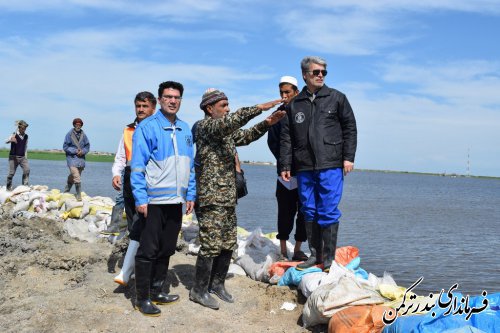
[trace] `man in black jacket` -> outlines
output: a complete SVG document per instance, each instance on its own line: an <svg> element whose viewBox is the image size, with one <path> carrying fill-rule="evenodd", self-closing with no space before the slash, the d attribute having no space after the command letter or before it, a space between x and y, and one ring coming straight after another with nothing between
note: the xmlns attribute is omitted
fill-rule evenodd
<svg viewBox="0 0 500 333"><path fill-rule="evenodd" d="M296 215L295 243L294 252L292 258L293 261L304 261L309 258L301 251L301 243L307 240L306 232L303 214L299 211L301 206L298 194L297 183L293 167L291 169L291 180L285 181L281 178L280 173L279 157L280 153L280 136L283 119L280 122L274 125L269 129L267 142L269 148L277 161L277 167L278 177L276 191L276 195L278 207L278 233L276 238L280 240L280 248L281 254L280 261L288 261L287 242L294 226L294 220ZM299 94L297 78L290 76L283 76L280 80L279 85L280 95L285 103L278 108L278 110L285 110L286 106Z"/></svg>
<svg viewBox="0 0 500 333"><path fill-rule="evenodd" d="M28 125L24 120L20 120L16 122L17 126L17 131L12 134L6 141L7 144L10 143L11 147L9 154L9 173L7 177L7 181L6 186L7 190L11 191L13 187L12 186L12 180L15 174L17 167L20 165L23 171L22 182L23 185L28 185L29 181L29 177L30 169L27 157L27 152L28 136L25 132Z"/></svg>
<svg viewBox="0 0 500 333"><path fill-rule="evenodd" d="M328 271L335 256L339 220L341 213L338 207L342 194L344 176L353 170L357 141L357 130L354 114L346 96L337 90L330 88L324 84L327 64L321 57L304 57L301 63L302 74L306 85L288 106L286 119L283 123L280 140L280 155L281 175L285 181L290 179L291 174L292 158L296 170L299 194L306 223L307 237L311 252L309 259L297 268L304 269L317 264L324 263L324 270Z"/></svg>

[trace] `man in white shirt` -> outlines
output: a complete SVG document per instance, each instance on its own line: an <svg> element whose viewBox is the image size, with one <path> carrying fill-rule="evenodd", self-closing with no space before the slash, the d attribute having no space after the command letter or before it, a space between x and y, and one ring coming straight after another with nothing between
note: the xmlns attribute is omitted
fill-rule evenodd
<svg viewBox="0 0 500 333"><path fill-rule="evenodd" d="M135 262L135 256L137 251L144 222L144 218L142 214L136 212L135 206L135 202L130 181L130 164L132 157L132 137L136 127L140 122L154 113L156 106L156 98L151 92L139 92L134 99L136 117L134 121L126 126L120 140L112 169L113 178L112 185L117 191L122 191L126 215L130 241L124 260L121 271L114 279L116 283L126 286L133 271ZM119 232L119 223L121 219L122 208L117 205L113 209L112 218L113 224L103 233L108 234L114 234Z"/></svg>

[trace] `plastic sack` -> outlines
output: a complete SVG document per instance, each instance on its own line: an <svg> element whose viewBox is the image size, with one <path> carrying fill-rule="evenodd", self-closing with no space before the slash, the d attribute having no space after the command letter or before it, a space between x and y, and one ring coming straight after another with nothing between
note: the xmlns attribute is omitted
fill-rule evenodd
<svg viewBox="0 0 500 333"><path fill-rule="evenodd" d="M281 277L284 275L285 271L292 267L296 267L301 262L286 262L280 261L282 262L276 262L271 265L269 269L269 276L273 277L274 276Z"/></svg>
<svg viewBox="0 0 500 333"><path fill-rule="evenodd" d="M319 268L315 267L310 267L310 268L303 270L297 270L296 268L292 268L288 269L278 282L278 286L298 286L300 283L304 275L315 272L321 272L323 271Z"/></svg>
<svg viewBox="0 0 500 333"><path fill-rule="evenodd" d="M338 283L327 284L319 287L310 295L303 309L303 313L302 317L305 327L315 326L315 325L328 323L332 315L350 306L360 305L383 304L384 299L379 293L373 290L365 288L362 284L359 283L355 277L341 276Z"/></svg>
<svg viewBox="0 0 500 333"><path fill-rule="evenodd" d="M384 312L391 309L388 307L377 305L361 305L359 306L355 306L349 307L334 314L331 318L328 325L328 333L350 333L354 332L359 333L376 333L380 332L384 329L385 325L382 320Z"/></svg>
<svg viewBox="0 0 500 333"><path fill-rule="evenodd" d="M321 284L323 279L329 274L325 272L315 272L303 276L300 283L298 287L306 298L310 296L314 290L316 290Z"/></svg>
<svg viewBox="0 0 500 333"><path fill-rule="evenodd" d="M473 332L474 329L490 333L500 333L500 292L485 296L470 296L468 303L469 308L482 309L487 302L487 306L482 311L472 314L468 320L466 320L467 313L444 315L449 310L451 305L442 309L437 305L425 315L409 316L400 316L391 324L385 327L383 333L426 333L459 332L464 329L468 332ZM463 295L459 293L453 293L453 297L458 304L455 306L464 308L462 301ZM451 300L444 293L440 300L445 303ZM456 303L452 299L452 304ZM433 312L435 316L432 316Z"/></svg>
<svg viewBox="0 0 500 333"><path fill-rule="evenodd" d="M340 264L344 266L345 266L350 263L353 259L359 256L359 250L357 247L351 246L345 246L343 247L337 248L335 254L335 261Z"/></svg>

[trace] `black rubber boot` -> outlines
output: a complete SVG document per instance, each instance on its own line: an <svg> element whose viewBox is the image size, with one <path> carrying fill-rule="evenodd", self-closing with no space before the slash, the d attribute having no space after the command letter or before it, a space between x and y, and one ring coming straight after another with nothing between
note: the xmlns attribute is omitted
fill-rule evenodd
<svg viewBox="0 0 500 333"><path fill-rule="evenodd" d="M109 227L105 230L100 232L102 233L100 234L109 235L114 235L118 236L120 233L120 223L122 219L123 213L123 208L119 207L115 205L112 209L111 220Z"/></svg>
<svg viewBox="0 0 500 333"><path fill-rule="evenodd" d="M6 188L8 191L12 191L12 177L11 179L7 179Z"/></svg>
<svg viewBox="0 0 500 333"><path fill-rule="evenodd" d="M329 225L328 227L322 229L323 251L323 255L324 271L328 273L332 263L335 259L335 255L337 242L337 239L339 224L338 222Z"/></svg>
<svg viewBox="0 0 500 333"><path fill-rule="evenodd" d="M22 179L22 184L26 186L30 185L29 184L29 173L27 174L23 174Z"/></svg>
<svg viewBox="0 0 500 333"><path fill-rule="evenodd" d="M75 197L77 201L81 201L82 200L81 195L81 183L76 183L78 184L75 184L76 193Z"/></svg>
<svg viewBox="0 0 500 333"><path fill-rule="evenodd" d="M155 267L152 271L151 296L151 301L155 304L163 305L171 303L177 301L180 297L177 295L170 295L164 292L163 291L163 286L166 280L168 271L169 261L169 257L157 260Z"/></svg>
<svg viewBox="0 0 500 333"><path fill-rule="evenodd" d="M319 224L310 220L305 222L306 231L309 247L311 253L308 259L304 262L295 267L299 270L303 270L311 267L321 263L322 261L321 241L320 234L321 233Z"/></svg>
<svg viewBox="0 0 500 333"><path fill-rule="evenodd" d="M232 255L232 251L226 250L222 250L220 255L215 258L214 260L209 287L209 292L215 294L222 300L229 303L233 303L234 299L232 295L226 290L225 285L225 281L227 273L229 268Z"/></svg>
<svg viewBox="0 0 500 333"><path fill-rule="evenodd" d="M69 193L71 189L73 184L71 183L67 183L65 189L64 188L64 193Z"/></svg>
<svg viewBox="0 0 500 333"><path fill-rule="evenodd" d="M136 259L135 268L136 297L135 308L143 314L147 316L160 316L161 310L153 304L150 298L150 289L151 275L152 263L149 261L138 259Z"/></svg>
<svg viewBox="0 0 500 333"><path fill-rule="evenodd" d="M217 300L211 296L208 291L208 287L212 269L213 262L213 258L204 257L200 255L198 255L196 263L196 268L194 285L190 292L189 297L191 301L198 303L204 306L215 310L219 310L219 304Z"/></svg>

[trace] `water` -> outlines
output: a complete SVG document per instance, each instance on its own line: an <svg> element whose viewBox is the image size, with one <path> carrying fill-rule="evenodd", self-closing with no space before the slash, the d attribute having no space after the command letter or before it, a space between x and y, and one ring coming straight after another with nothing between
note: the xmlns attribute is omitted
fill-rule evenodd
<svg viewBox="0 0 500 333"><path fill-rule="evenodd" d="M390 273L399 285L408 287L420 277L424 277L423 281L415 290L420 293L436 292L442 289L446 291L455 283L459 284L458 292L478 296L484 289L490 293L500 292L500 259L498 255L499 242L500 190L500 179L455 178L421 175L372 172L363 172L350 173L346 178L341 207L343 214L340 227L338 245L352 245L360 248L361 268L380 276L386 271ZM265 233L276 231L276 201L275 197L276 169L271 166L244 165L249 194L239 202L237 210L239 225L250 231L260 227ZM83 190L91 196L106 196L114 198L116 193L111 186L111 163L88 163L82 176ZM68 172L65 161L44 161L30 160L32 184L44 184L52 188L63 189ZM0 159L0 176L7 175L7 159ZM18 169L13 185L19 184L22 171Z"/></svg>

